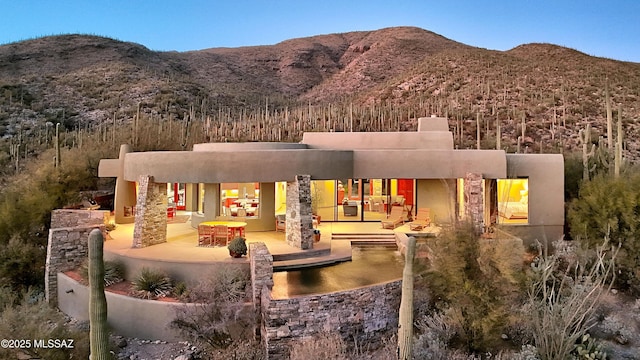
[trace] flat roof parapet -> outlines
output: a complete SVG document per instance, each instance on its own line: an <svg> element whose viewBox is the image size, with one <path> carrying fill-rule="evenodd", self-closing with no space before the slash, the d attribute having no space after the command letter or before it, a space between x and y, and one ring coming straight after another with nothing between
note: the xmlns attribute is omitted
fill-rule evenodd
<svg viewBox="0 0 640 360"><path fill-rule="evenodd" d="M447 118L441 117L422 117L418 119L418 132L433 131L449 131L449 127Z"/></svg>

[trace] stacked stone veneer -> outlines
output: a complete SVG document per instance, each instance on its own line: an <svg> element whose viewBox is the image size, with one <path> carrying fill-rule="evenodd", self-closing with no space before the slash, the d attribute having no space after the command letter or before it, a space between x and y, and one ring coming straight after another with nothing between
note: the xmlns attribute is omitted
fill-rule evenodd
<svg viewBox="0 0 640 360"><path fill-rule="evenodd" d="M295 181L291 182L287 182L286 197L287 210L286 217L286 241L288 245L302 249L313 249L313 228L311 204L311 181L309 175L297 175Z"/></svg>
<svg viewBox="0 0 640 360"><path fill-rule="evenodd" d="M270 291L273 286L273 257L268 250L265 244L261 242L249 243L250 272L251 276L253 305L258 309L260 306L261 295L263 291Z"/></svg>
<svg viewBox="0 0 640 360"><path fill-rule="evenodd" d="M105 226L108 216L108 211L82 210L53 210L51 217L51 227L49 231L45 272L45 295L48 302L57 307L57 290L58 286L57 281L57 273L71 270L80 266L88 257L87 246L89 233L95 228L99 228L105 231Z"/></svg>
<svg viewBox="0 0 640 360"><path fill-rule="evenodd" d="M140 248L166 242L167 218L167 192L166 183L155 183L152 176L140 176L138 179L138 193L134 226L133 242L132 247L136 248Z"/></svg>
<svg viewBox="0 0 640 360"><path fill-rule="evenodd" d="M465 210L467 218L471 220L477 233L482 233L484 228L484 211L483 202L482 175L477 173L466 173L464 180L464 192Z"/></svg>
<svg viewBox="0 0 640 360"><path fill-rule="evenodd" d="M307 337L330 333L338 334L347 341L355 341L359 343L379 343L389 331L397 329L398 323L398 313L401 295L401 280L340 292L283 299L270 299L270 292L263 292L262 299L262 339L266 347L268 359L288 359L291 345L295 342Z"/></svg>

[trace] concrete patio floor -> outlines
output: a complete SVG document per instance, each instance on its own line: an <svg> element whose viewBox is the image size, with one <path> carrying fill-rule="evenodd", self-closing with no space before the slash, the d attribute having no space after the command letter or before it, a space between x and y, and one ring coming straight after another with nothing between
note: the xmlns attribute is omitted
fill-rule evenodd
<svg viewBox="0 0 640 360"><path fill-rule="evenodd" d="M394 234L398 232L413 233L406 224L392 230L382 228L380 222L323 222L317 227L321 232L321 239L311 250L303 250L287 245L285 241L285 233L272 231L248 232L244 235L248 244L255 242L264 242L274 258L274 266L279 268L313 266L342 261L347 261L351 259L351 240L356 239L372 242L382 241L387 244L395 238ZM226 247L203 247L197 246L198 231L188 221L184 223L171 223L167 225L167 242L143 248L132 248L133 230L134 224L120 224L110 232L110 238L105 243L104 249L106 254L135 259L177 263L229 263L246 262L248 258L235 259L231 258Z"/></svg>

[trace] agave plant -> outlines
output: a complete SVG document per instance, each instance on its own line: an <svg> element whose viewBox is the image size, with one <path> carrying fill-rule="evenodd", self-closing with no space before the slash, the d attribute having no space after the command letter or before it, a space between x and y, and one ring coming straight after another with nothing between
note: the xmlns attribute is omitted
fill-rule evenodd
<svg viewBox="0 0 640 360"><path fill-rule="evenodd" d="M173 291L173 287L171 279L163 272L147 268L143 268L137 278L133 282L133 295L145 299L152 299L164 297L172 293Z"/></svg>

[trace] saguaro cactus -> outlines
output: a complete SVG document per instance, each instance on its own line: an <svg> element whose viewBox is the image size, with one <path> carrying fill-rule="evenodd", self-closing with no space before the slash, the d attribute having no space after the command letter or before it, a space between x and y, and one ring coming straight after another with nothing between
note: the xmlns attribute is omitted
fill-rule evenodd
<svg viewBox="0 0 640 360"><path fill-rule="evenodd" d="M89 262L88 277L89 275L90 296L89 308L90 322L90 360L108 360L110 355L108 347L107 314L107 305L104 290L104 276L103 245L104 239L101 230L95 229L90 232L88 243Z"/></svg>
<svg viewBox="0 0 640 360"><path fill-rule="evenodd" d="M595 145L594 143L589 151L588 145L592 141L590 136L591 132L590 124L587 122L586 129L579 130L579 138L582 145L582 151L583 173L583 180L588 182L589 178L589 158L593 156L595 152Z"/></svg>
<svg viewBox="0 0 640 360"><path fill-rule="evenodd" d="M413 358L413 348L412 344L413 338L413 294L414 280L413 265L415 254L416 241L415 237L409 237L408 239L405 257L405 263L403 272L402 291L400 308L399 313L398 344L398 359L403 360L409 360Z"/></svg>
<svg viewBox="0 0 640 360"><path fill-rule="evenodd" d="M56 123L55 142L55 167L58 168L60 167L61 161L60 145L59 130L60 123Z"/></svg>

